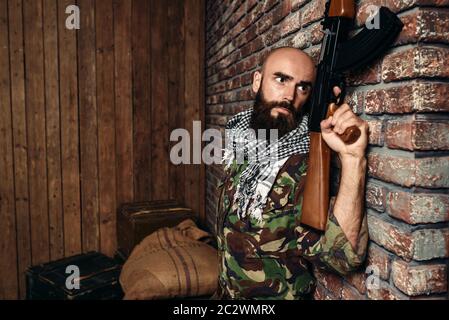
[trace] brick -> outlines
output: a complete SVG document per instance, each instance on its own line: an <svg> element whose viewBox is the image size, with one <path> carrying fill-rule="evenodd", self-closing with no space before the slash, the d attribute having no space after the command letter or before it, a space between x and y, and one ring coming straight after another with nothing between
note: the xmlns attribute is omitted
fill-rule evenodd
<svg viewBox="0 0 449 320"><path fill-rule="evenodd" d="M415 160L413 159L396 157L372 153L368 155L368 174L373 177L380 179L384 181L396 183L402 185L409 187L413 185L415 180L413 176L414 170L415 170L414 165Z"/></svg>
<svg viewBox="0 0 449 320"><path fill-rule="evenodd" d="M240 87L241 85L241 78L239 77L237 77L231 80L226 81L226 90L233 90Z"/></svg>
<svg viewBox="0 0 449 320"><path fill-rule="evenodd" d="M319 60L320 52L320 47L318 46L313 46L315 47L310 47L305 50L306 53L311 57L315 64L318 64Z"/></svg>
<svg viewBox="0 0 449 320"><path fill-rule="evenodd" d="M341 298L341 291L343 287L343 279L339 276L334 273L329 272L316 269L314 269L314 274L317 281L321 283L325 288L337 298Z"/></svg>
<svg viewBox="0 0 449 320"><path fill-rule="evenodd" d="M321 40L322 42L324 36L323 29L321 23L318 22L314 24L310 26L309 26L307 31L310 33L310 40L313 45L321 43Z"/></svg>
<svg viewBox="0 0 449 320"><path fill-rule="evenodd" d="M369 144L374 145L381 146L384 144L383 123L381 120L367 120L367 121L369 128Z"/></svg>
<svg viewBox="0 0 449 320"><path fill-rule="evenodd" d="M351 108L354 113L358 115L361 115L363 110L364 98L364 92L353 88L348 88L346 94L345 101Z"/></svg>
<svg viewBox="0 0 449 320"><path fill-rule="evenodd" d="M253 77L252 73L248 73L243 75L240 77L240 84L241 86L245 86L252 83L252 79Z"/></svg>
<svg viewBox="0 0 449 320"><path fill-rule="evenodd" d="M300 11L297 11L282 21L281 26L281 33L283 37L288 35L300 29L301 27L301 16Z"/></svg>
<svg viewBox="0 0 449 320"><path fill-rule="evenodd" d="M408 261L410 261L413 257L414 252L412 235L410 232L403 230L396 226L371 215L368 215L368 221L369 233L370 239L379 245L383 247Z"/></svg>
<svg viewBox="0 0 449 320"><path fill-rule="evenodd" d="M258 4L258 0L247 0L246 3L248 13L251 9L252 9Z"/></svg>
<svg viewBox="0 0 449 320"><path fill-rule="evenodd" d="M246 5L247 4L243 1L242 3L236 11L234 11L230 17L230 18L228 23L230 28L236 24L245 14L247 10Z"/></svg>
<svg viewBox="0 0 449 320"><path fill-rule="evenodd" d="M227 118L225 116L215 115L206 115L206 121L211 124L225 126L227 122Z"/></svg>
<svg viewBox="0 0 449 320"><path fill-rule="evenodd" d="M445 83L433 83L419 82L414 86L413 99L414 103L413 107L413 111L420 112L445 111L449 111L449 105L447 102L446 98L449 92L449 84Z"/></svg>
<svg viewBox="0 0 449 320"><path fill-rule="evenodd" d="M408 187L416 186L434 188L445 188L449 187L449 173L447 169L449 165L449 157L422 158L414 159L401 157L397 156L383 155L376 153L370 153L368 156L368 174L372 177L380 179L384 181L394 183Z"/></svg>
<svg viewBox="0 0 449 320"><path fill-rule="evenodd" d="M313 299L316 300L336 300L338 299L334 296L328 291L320 284L318 283L314 291L313 295Z"/></svg>
<svg viewBox="0 0 449 320"><path fill-rule="evenodd" d="M292 11L296 11L297 10L302 6L311 0L288 0L292 3L291 4Z"/></svg>
<svg viewBox="0 0 449 320"><path fill-rule="evenodd" d="M223 105L208 105L210 106L206 106L206 114L221 114L223 111Z"/></svg>
<svg viewBox="0 0 449 320"><path fill-rule="evenodd" d="M365 294L366 292L366 282L367 274L364 272L357 272L349 274L345 278L346 282L356 289L360 294Z"/></svg>
<svg viewBox="0 0 449 320"><path fill-rule="evenodd" d="M314 0L305 6L303 10L300 10L303 12L302 19L302 26L305 26L323 18L324 16L325 9L325 5L326 1L324 0Z"/></svg>
<svg viewBox="0 0 449 320"><path fill-rule="evenodd" d="M313 296L314 300L325 300L326 293L324 287L320 284L318 283L314 291Z"/></svg>
<svg viewBox="0 0 449 320"><path fill-rule="evenodd" d="M382 78L385 82L422 77L449 77L449 65L445 64L449 57L449 48L433 47L427 46L425 47L416 47L398 52L395 52L385 57L382 64Z"/></svg>
<svg viewBox="0 0 449 320"><path fill-rule="evenodd" d="M268 14L263 15L261 19L257 22L257 30L259 35L262 34L271 28L272 24L272 13L268 13Z"/></svg>
<svg viewBox="0 0 449 320"><path fill-rule="evenodd" d="M351 86L357 86L365 84L378 84L381 80L381 65L380 60L377 60L358 70L349 72L347 79L347 83Z"/></svg>
<svg viewBox="0 0 449 320"><path fill-rule="evenodd" d="M282 1L281 4L276 7L273 11L272 22L273 24L277 24L282 20L290 13L291 9L291 5L289 1Z"/></svg>
<svg viewBox="0 0 449 320"><path fill-rule="evenodd" d="M436 10L434 9L426 8L421 10L418 19L419 23L418 32L420 41L445 42L447 43L449 39L449 9L440 9ZM447 0L446 3L449 3Z"/></svg>
<svg viewBox="0 0 449 320"><path fill-rule="evenodd" d="M414 150L449 150L449 123L447 120L443 121L434 120L432 121L424 120L422 121L415 121L412 126L412 143Z"/></svg>
<svg viewBox="0 0 449 320"><path fill-rule="evenodd" d="M445 9L425 8L420 8L419 10L408 15L401 17L401 21L404 23L404 27L395 44L402 44L420 42L443 42L447 43L449 40L449 10Z"/></svg>
<svg viewBox="0 0 449 320"><path fill-rule="evenodd" d="M433 188L449 188L449 170L446 169L449 167L449 157L439 157L437 158L428 158L416 159L415 166L416 169L414 174L415 178L414 186L419 186Z"/></svg>
<svg viewBox="0 0 449 320"><path fill-rule="evenodd" d="M226 5L226 9L223 13L221 17L221 19L222 23L226 22L231 16L234 11L236 10L238 5L239 5L239 1L232 1L232 3L231 1L227 7Z"/></svg>
<svg viewBox="0 0 449 320"><path fill-rule="evenodd" d="M266 12L270 10L276 5L279 3L279 0L267 0L263 2L264 4L264 5L262 9L263 12Z"/></svg>
<svg viewBox="0 0 449 320"><path fill-rule="evenodd" d="M427 223L432 223L445 222L449 221L449 195L445 194L438 194L420 193L416 194L398 191L388 193L387 210L390 215L394 217L410 224Z"/></svg>
<svg viewBox="0 0 449 320"><path fill-rule="evenodd" d="M208 105L217 104L219 100L219 97L216 95L212 96L210 96L206 98L206 102Z"/></svg>
<svg viewBox="0 0 449 320"><path fill-rule="evenodd" d="M419 261L423 261L432 259L437 258L445 258L449 256L449 229L424 229L413 232L412 236L414 244L413 259Z"/></svg>
<svg viewBox="0 0 449 320"><path fill-rule="evenodd" d="M358 3L357 9L356 7L357 13L356 22L358 26L364 24L370 12L366 9L371 5L378 6L385 6L394 12L400 12L405 10L419 5L445 6L448 6L449 2L448 0L437 0L439 1L431 0L410 0L406 1L402 0L363 0Z"/></svg>
<svg viewBox="0 0 449 320"><path fill-rule="evenodd" d="M259 55L252 55L252 56L245 60L243 64L243 72L251 70L257 67L259 63L260 60Z"/></svg>
<svg viewBox="0 0 449 320"><path fill-rule="evenodd" d="M257 25L255 24L248 29L235 39L235 46L238 48L252 40L257 36Z"/></svg>
<svg viewBox="0 0 449 320"><path fill-rule="evenodd" d="M241 103L240 103L236 105L226 106L225 105L224 111L225 113L230 115L234 115L238 113L248 109L251 106L249 105Z"/></svg>
<svg viewBox="0 0 449 320"><path fill-rule="evenodd" d="M237 96L237 101L243 101L252 100L254 99L254 95L252 89L249 88L245 88L245 89L238 91Z"/></svg>
<svg viewBox="0 0 449 320"><path fill-rule="evenodd" d="M372 215L368 215L368 222L370 239L379 245L401 257L407 261L415 260L422 261L438 258L445 258L449 256L449 229L423 229L412 232L399 228L399 227Z"/></svg>
<svg viewBox="0 0 449 320"><path fill-rule="evenodd" d="M389 148L412 150L449 150L449 122L445 121L431 120L413 120L411 121L390 121L387 123L386 136L386 142Z"/></svg>
<svg viewBox="0 0 449 320"><path fill-rule="evenodd" d="M318 282L314 291L313 296L314 300L338 300L341 298L335 296L330 292L322 285L319 283Z"/></svg>
<svg viewBox="0 0 449 320"><path fill-rule="evenodd" d="M390 255L384 250L373 243L370 243L368 250L367 257L367 267L371 270L370 274L374 272L378 273L379 278L383 280L388 280L389 278L391 267L391 259Z"/></svg>
<svg viewBox="0 0 449 320"><path fill-rule="evenodd" d="M279 41L281 37L280 30L279 26L273 26L270 32L264 34L263 37L263 42L266 47L268 47Z"/></svg>
<svg viewBox="0 0 449 320"><path fill-rule="evenodd" d="M226 103L230 102L234 102L237 101L237 94L239 93L232 91L228 92L223 93L225 94L220 95L220 102Z"/></svg>
<svg viewBox="0 0 449 320"><path fill-rule="evenodd" d="M356 17L356 21L355 21L357 26L362 26L366 21L370 14L369 6L374 6L378 7L384 5L386 5L379 0L373 0L371 1L360 1L356 6L356 10L357 14ZM387 7L389 7L390 8L391 7L387 5Z"/></svg>
<svg viewBox="0 0 449 320"><path fill-rule="evenodd" d="M384 89L370 90L366 92L365 105L365 112L368 114L395 113L428 112L449 111L449 104L446 97L449 96L449 84L417 81L404 86L400 86Z"/></svg>
<svg viewBox="0 0 449 320"><path fill-rule="evenodd" d="M366 297L358 292L355 288L351 287L350 285L344 284L343 289L342 287L341 298L343 300L366 300Z"/></svg>
<svg viewBox="0 0 449 320"><path fill-rule="evenodd" d="M386 196L387 192L386 188L383 187L378 184L369 182L366 187L365 198L367 207L374 209L380 212L384 212L386 207Z"/></svg>
<svg viewBox="0 0 449 320"><path fill-rule="evenodd" d="M303 49L309 46L310 38L311 33L307 30L300 30L302 31L297 32L293 38L292 41L292 46L296 48Z"/></svg>
<svg viewBox="0 0 449 320"><path fill-rule="evenodd" d="M372 300L407 300L410 298L409 297L403 294L398 290L392 286L388 283L380 280L378 280L379 285L377 289L375 286L368 288L367 293L368 298Z"/></svg>
<svg viewBox="0 0 449 320"><path fill-rule="evenodd" d="M414 296L426 294L439 293L447 292L447 264L437 264L415 265L407 263L398 259L392 263L392 279L395 286L404 293L410 296Z"/></svg>

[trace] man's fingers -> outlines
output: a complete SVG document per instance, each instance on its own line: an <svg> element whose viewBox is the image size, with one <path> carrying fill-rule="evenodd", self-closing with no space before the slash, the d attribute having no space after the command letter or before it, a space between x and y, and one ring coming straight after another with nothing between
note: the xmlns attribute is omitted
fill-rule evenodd
<svg viewBox="0 0 449 320"><path fill-rule="evenodd" d="M334 126L334 131L339 132L342 130L343 126L343 124L353 118L355 118L354 115L350 112L346 112L340 116L336 121L333 122L336 123L332 125Z"/></svg>
<svg viewBox="0 0 449 320"><path fill-rule="evenodd" d="M333 121L332 125L334 125L336 124L338 119L345 114L349 114L354 115L352 111L348 105L346 104L344 104L341 106L334 112L333 117Z"/></svg>
<svg viewBox="0 0 449 320"><path fill-rule="evenodd" d="M341 89L337 86L336 85L333 89L333 92L336 97L338 97L341 93Z"/></svg>
<svg viewBox="0 0 449 320"><path fill-rule="evenodd" d="M332 121L333 117L331 115L330 117L322 121L321 120L320 126L322 131L325 132L331 132L332 130Z"/></svg>
<svg viewBox="0 0 449 320"><path fill-rule="evenodd" d="M346 129L352 126L358 126L358 124L359 124L357 119L353 117L350 118L345 120L339 123L338 124L338 125L333 128L333 131L341 135L342 134L346 131Z"/></svg>

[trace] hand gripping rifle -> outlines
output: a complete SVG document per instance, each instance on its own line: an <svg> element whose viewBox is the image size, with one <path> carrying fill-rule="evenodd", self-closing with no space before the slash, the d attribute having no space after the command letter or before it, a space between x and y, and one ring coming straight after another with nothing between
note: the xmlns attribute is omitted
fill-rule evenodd
<svg viewBox="0 0 449 320"><path fill-rule="evenodd" d="M348 32L352 26L355 15L355 7L354 0L328 0L326 5L325 17L322 23L325 36L322 43L319 63L317 69L317 78L311 95L309 124L310 138L310 145L308 165L302 208L301 223L305 224L319 230L325 230L329 205L330 161L330 150L321 135L320 122L333 114L336 109L336 98L333 93L333 86L339 86L342 91L339 97L339 101L343 101L345 93L345 87L343 72L357 69L365 65L387 50L401 31L403 24L395 14L385 7L380 7L377 15L372 18L375 28L368 28L366 23L363 29L350 39L346 39ZM361 134L358 127L354 126L347 129L340 137L346 144L355 143Z"/></svg>

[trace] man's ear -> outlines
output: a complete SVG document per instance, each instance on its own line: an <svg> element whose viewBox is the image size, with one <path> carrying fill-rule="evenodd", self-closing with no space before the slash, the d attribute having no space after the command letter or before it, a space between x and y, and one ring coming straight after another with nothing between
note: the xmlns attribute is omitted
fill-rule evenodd
<svg viewBox="0 0 449 320"><path fill-rule="evenodd" d="M254 93L257 93L259 90L261 83L262 76L261 72L257 71L255 71L253 75L252 89Z"/></svg>

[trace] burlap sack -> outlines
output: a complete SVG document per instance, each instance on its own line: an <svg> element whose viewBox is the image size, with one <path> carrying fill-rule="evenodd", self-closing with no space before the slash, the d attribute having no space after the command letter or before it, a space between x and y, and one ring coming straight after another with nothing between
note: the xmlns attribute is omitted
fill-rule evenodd
<svg viewBox="0 0 449 320"><path fill-rule="evenodd" d="M161 228L147 237L138 245L134 249L123 267L120 277L120 282L125 294L124 299L131 300L140 299L157 299L183 297L211 295L215 292L217 286L218 272L217 250L205 243L211 238L209 234L197 228L194 222L189 219L172 228Z"/></svg>

